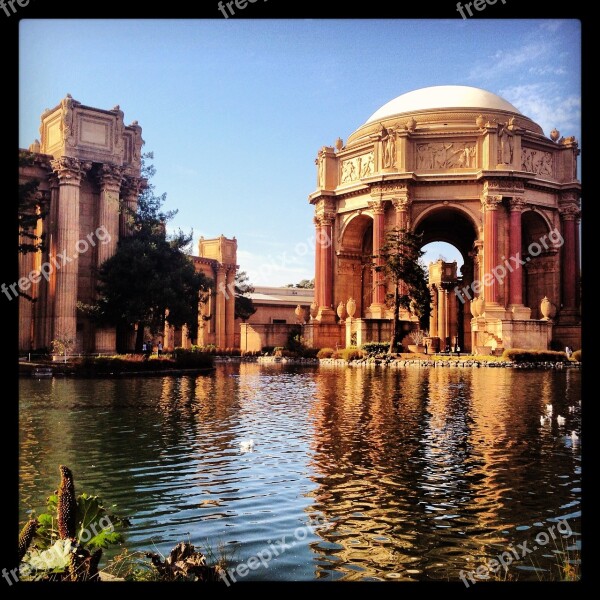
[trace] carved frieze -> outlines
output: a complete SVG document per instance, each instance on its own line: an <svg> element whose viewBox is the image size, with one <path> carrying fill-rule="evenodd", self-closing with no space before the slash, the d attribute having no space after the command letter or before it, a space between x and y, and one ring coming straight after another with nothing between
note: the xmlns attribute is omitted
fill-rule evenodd
<svg viewBox="0 0 600 600"><path fill-rule="evenodd" d="M537 150L530 148L522 148L522 170L540 175L544 175L553 176L553 167L552 152Z"/></svg>
<svg viewBox="0 0 600 600"><path fill-rule="evenodd" d="M355 157L341 161L341 183L349 183L374 174L374 153L372 150L371 152Z"/></svg>
<svg viewBox="0 0 600 600"><path fill-rule="evenodd" d="M465 168L472 168L477 166L477 150L475 142L429 142L416 144L417 164L417 169L421 170L432 169Z"/></svg>

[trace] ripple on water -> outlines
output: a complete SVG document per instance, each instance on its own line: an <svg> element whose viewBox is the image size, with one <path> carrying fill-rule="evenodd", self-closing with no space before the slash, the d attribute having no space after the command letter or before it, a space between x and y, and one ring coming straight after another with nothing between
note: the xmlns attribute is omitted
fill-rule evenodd
<svg viewBox="0 0 600 600"><path fill-rule="evenodd" d="M261 552L272 552L270 566L251 571L245 579L453 580L461 569L472 569L511 544L521 543L566 518L575 534L566 542L579 548L580 454L556 425L540 426L546 404L553 404L555 414L567 415L569 431L580 433L580 412L567 410L580 396L580 374L503 370L410 369L394 371L268 367L220 364L213 376L110 380L22 380L20 406L20 478L21 519L29 508L42 509L45 496L57 487L59 464L68 464L75 473L77 490L98 493L132 521L125 540L130 549L157 549L164 553L182 539L215 547L222 543L242 562ZM537 580L536 567L548 576L555 552L545 550L519 563L515 578ZM241 441L253 440L252 452L240 452Z"/></svg>

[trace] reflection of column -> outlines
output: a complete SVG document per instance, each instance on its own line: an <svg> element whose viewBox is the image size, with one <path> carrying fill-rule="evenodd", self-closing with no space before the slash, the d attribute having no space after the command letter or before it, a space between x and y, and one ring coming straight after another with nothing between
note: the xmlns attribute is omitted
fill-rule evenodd
<svg viewBox="0 0 600 600"><path fill-rule="evenodd" d="M227 347L226 342L226 308L225 304L226 282L226 267L222 264L217 265L216 298L215 306L216 310L215 321L216 327L216 344L218 348L223 349Z"/></svg>
<svg viewBox="0 0 600 600"><path fill-rule="evenodd" d="M440 286L438 289L438 304L437 308L438 324L438 337L440 337L442 347L445 343L446 334L445 323L445 290Z"/></svg>
<svg viewBox="0 0 600 600"><path fill-rule="evenodd" d="M502 200L502 196L498 195L486 195L483 196L482 202L484 213L484 271L482 281L484 285L484 298L486 309L489 305L498 303L498 283L496 279L492 274L494 269L498 264L498 208Z"/></svg>
<svg viewBox="0 0 600 600"><path fill-rule="evenodd" d="M98 227L102 230L101 234L102 240L97 243L97 268L100 268L102 264L116 252L119 235L119 197L122 172L121 168L103 163L100 167L98 178L100 189L98 208ZM95 352L114 352L116 348L116 327L111 327L96 328L95 339Z"/></svg>
<svg viewBox="0 0 600 600"><path fill-rule="evenodd" d="M430 320L429 333L431 337L438 337L438 328L437 321L438 317L437 312L438 308L437 293L437 288L433 285L430 290L432 295L432 308L430 316Z"/></svg>
<svg viewBox="0 0 600 600"><path fill-rule="evenodd" d="M235 277L236 269L234 265L228 269L226 277L227 285L226 310L226 347L231 348L235 347Z"/></svg>
<svg viewBox="0 0 600 600"><path fill-rule="evenodd" d="M509 243L509 249L510 257L515 257L520 256L522 241L521 216L524 204L523 198L513 197L510 201ZM523 305L523 287L522 289L523 275L522 270L514 268L509 275L509 285L510 289L509 302L510 305Z"/></svg>
<svg viewBox="0 0 600 600"><path fill-rule="evenodd" d="M560 212L563 238L561 278L562 282L562 311L568 313L575 313L577 309L577 277L578 279L577 266L578 262L577 257L578 250L576 246L577 237L576 232L576 227L579 210L578 206L574 203L560 207Z"/></svg>
<svg viewBox="0 0 600 600"><path fill-rule="evenodd" d="M78 253L77 244L79 236L79 212L80 184L85 172L91 168L91 163L84 163L74 158L62 157L52 161L52 167L58 176L59 182L58 203L56 217L56 245L53 253L50 258L56 265L56 286L52 338L59 338L76 342L76 311L78 280Z"/></svg>

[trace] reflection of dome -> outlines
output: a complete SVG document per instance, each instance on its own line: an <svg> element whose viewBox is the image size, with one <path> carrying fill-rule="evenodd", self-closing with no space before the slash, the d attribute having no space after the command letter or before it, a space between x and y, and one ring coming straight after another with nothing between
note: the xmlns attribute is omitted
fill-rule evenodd
<svg viewBox="0 0 600 600"><path fill-rule="evenodd" d="M436 86L419 89L401 95L387 103L378 110L365 123L370 123L382 120L398 115L426 110L452 109L461 108L504 111L521 114L519 110L500 96L479 88L464 86L455 86Z"/></svg>

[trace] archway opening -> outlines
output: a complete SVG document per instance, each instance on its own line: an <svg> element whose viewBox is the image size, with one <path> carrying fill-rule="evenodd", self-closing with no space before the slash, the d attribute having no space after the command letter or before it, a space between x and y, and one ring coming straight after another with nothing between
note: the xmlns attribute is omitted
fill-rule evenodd
<svg viewBox="0 0 600 600"><path fill-rule="evenodd" d="M549 228L547 223L541 215L534 211L527 211L522 214L522 239L521 258L526 262L522 269L523 285L523 303L531 309L531 319L538 319L542 317L540 309L541 300L546 296L558 307L561 299L557 297L559 288L559 250L553 243L548 241Z"/></svg>
<svg viewBox="0 0 600 600"><path fill-rule="evenodd" d="M459 348L463 351L471 351L471 316L469 296L460 292L466 288L470 289L474 277L475 243L478 237L475 224L471 218L461 210L453 207L444 206L433 210L418 220L415 229L416 233L422 235L424 255L422 259L428 272L432 301L432 308L429 327L429 335L440 340L432 342L442 350L454 350Z"/></svg>

